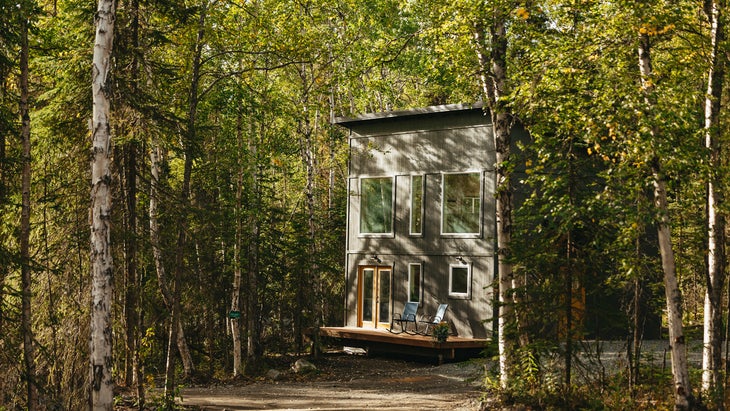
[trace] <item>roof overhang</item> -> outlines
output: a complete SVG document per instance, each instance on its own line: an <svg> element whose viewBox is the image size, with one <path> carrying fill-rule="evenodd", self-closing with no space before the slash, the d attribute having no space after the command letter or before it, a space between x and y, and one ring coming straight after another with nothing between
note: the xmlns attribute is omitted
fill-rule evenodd
<svg viewBox="0 0 730 411"><path fill-rule="evenodd" d="M455 104L431 106L427 107L404 110L370 113L363 114L355 117L335 117L333 123L344 127L351 128L363 123L377 121L383 121L399 119L412 118L420 116L432 116L442 114L450 114L467 111L474 111L478 110L483 111L484 107L482 102L477 102L472 104Z"/></svg>

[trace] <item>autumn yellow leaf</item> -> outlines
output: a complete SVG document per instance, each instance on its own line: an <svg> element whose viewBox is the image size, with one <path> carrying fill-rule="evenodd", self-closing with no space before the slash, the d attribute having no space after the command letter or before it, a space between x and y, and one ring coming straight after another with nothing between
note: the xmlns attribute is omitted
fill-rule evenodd
<svg viewBox="0 0 730 411"><path fill-rule="evenodd" d="M518 17L524 20L526 20L530 17L530 13L523 7L519 7L515 12Z"/></svg>

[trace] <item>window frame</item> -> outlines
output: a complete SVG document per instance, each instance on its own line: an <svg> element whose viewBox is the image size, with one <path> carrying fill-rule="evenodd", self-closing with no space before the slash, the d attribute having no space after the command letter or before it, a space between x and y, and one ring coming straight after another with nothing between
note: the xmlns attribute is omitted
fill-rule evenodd
<svg viewBox="0 0 730 411"><path fill-rule="evenodd" d="M448 297L454 299L471 299L471 295L472 271L472 264L457 263L459 264L449 264L449 270ZM466 292L455 292L453 289L453 283L454 269L456 268L463 269L467 269L467 277L466 282L467 288Z"/></svg>
<svg viewBox="0 0 730 411"><path fill-rule="evenodd" d="M424 208L425 200L425 188L426 176L423 174L410 175L410 187L409 210L409 235L414 237L423 236L424 228L425 206ZM420 194L420 205L418 209L420 213L420 231L413 231L414 225L414 178L420 177L421 181L419 186Z"/></svg>
<svg viewBox="0 0 730 411"><path fill-rule="evenodd" d="M449 172L445 172L441 173L441 205L440 228L440 233L442 237L473 238L478 238L482 236L483 232L484 204L484 172L481 170L465 170L467 171ZM478 228L477 232L467 232L463 233L453 232L445 232L446 200L446 176L451 175L464 175L466 174L477 174L479 177L479 205Z"/></svg>
<svg viewBox="0 0 730 411"><path fill-rule="evenodd" d="M423 263L409 263L408 266L407 299L408 302L417 302L421 305L423 301L423 289L424 291L423 283L424 279L423 268ZM419 280L417 293L418 297L418 301L411 300L412 295L411 295L412 273L412 267L418 267L418 272Z"/></svg>
<svg viewBox="0 0 730 411"><path fill-rule="evenodd" d="M358 207L358 236L363 237L393 237L395 233L396 195L396 180L394 175L386 175L384 176L363 176L358 178L358 192L359 196ZM390 213L390 231L386 232L363 232L363 180L380 180L382 179L386 179L390 180L391 188Z"/></svg>

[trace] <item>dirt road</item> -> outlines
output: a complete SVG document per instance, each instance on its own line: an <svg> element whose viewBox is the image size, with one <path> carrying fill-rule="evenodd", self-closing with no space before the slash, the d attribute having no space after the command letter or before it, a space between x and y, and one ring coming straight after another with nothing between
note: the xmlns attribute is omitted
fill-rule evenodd
<svg viewBox="0 0 730 411"><path fill-rule="evenodd" d="M277 381L262 379L235 384L211 387L194 387L182 389L182 404L193 409L216 411L251 410L361 410L478 410L483 367L479 362L456 363L438 366L393 359L372 358L339 353L329 354L314 362L318 371L304 375L298 375L287 368L281 369L282 373Z"/></svg>

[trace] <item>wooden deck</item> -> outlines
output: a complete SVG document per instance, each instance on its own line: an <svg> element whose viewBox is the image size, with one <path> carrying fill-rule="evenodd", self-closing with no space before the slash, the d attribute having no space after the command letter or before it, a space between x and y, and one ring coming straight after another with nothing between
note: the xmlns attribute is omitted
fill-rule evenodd
<svg viewBox="0 0 730 411"><path fill-rule="evenodd" d="M444 343L439 343L429 336L411 335L405 333L395 334L383 329L374 329L350 327L321 327L318 333L332 343L349 347L357 347L365 349L369 355L384 354L391 354L432 358L439 362L448 361L463 360L479 356L486 346L488 339L475 339L451 336Z"/></svg>

